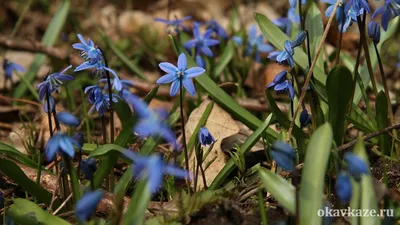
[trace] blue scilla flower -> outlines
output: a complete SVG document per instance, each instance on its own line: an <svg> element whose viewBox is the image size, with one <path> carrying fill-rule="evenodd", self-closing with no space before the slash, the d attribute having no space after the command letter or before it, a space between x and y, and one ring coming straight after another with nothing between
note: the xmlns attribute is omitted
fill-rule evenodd
<svg viewBox="0 0 400 225"><path fill-rule="evenodd" d="M221 38L223 39L227 39L228 37L227 33L223 27L216 21L213 18L206 23L207 27L206 29L209 30L213 31L216 35L216 36Z"/></svg>
<svg viewBox="0 0 400 225"><path fill-rule="evenodd" d="M286 79L287 71L285 70L277 74L274 79L271 83L267 85L267 88L274 88L274 90L280 92L285 91L289 91L290 98L293 100L295 95L295 92L293 87L291 83Z"/></svg>
<svg viewBox="0 0 400 225"><path fill-rule="evenodd" d="M166 113L160 110L156 111L149 109L147 105L143 100L138 97L134 95L130 94L129 96L126 96L129 104L131 104L136 114L139 118L139 120L133 128L133 132L139 135L139 137L144 138L155 136L160 136L164 138L168 142L174 145L175 148L177 148L176 137L173 131L163 122L166 118Z"/></svg>
<svg viewBox="0 0 400 225"><path fill-rule="evenodd" d="M301 129L305 127L309 124L311 120L311 116L308 112L307 109L303 109L303 110L300 115L300 119L299 117Z"/></svg>
<svg viewBox="0 0 400 225"><path fill-rule="evenodd" d="M88 221L93 214L95 213L97 206L100 202L104 195L103 191L97 190L96 191L88 192L85 193L80 200L76 203L76 207L75 212L77 219L82 222Z"/></svg>
<svg viewBox="0 0 400 225"><path fill-rule="evenodd" d="M212 30L207 30L202 36L200 33L199 23L195 22L193 27L193 31L194 39L190 40L185 43L184 42L184 47L190 52L191 48L195 48L196 56L196 58L201 58L195 62L200 66L204 68L205 67L205 63L203 57L202 59L202 55L205 55L209 57L213 57L214 55L210 47L216 45L220 43L220 41L215 39L212 39L211 36L213 32Z"/></svg>
<svg viewBox="0 0 400 225"><path fill-rule="evenodd" d="M275 162L276 160L277 165L288 171L292 170L295 166L294 161L296 158L296 154L292 147L288 144L285 142L280 141L276 141L272 146L272 148L271 155Z"/></svg>
<svg viewBox="0 0 400 225"><path fill-rule="evenodd" d="M73 158L75 152L74 150L74 146L79 147L79 143L77 143L74 139L67 135L61 132L58 132L50 138L47 143L46 148L46 156L49 161L53 160L56 153L63 154L61 155L66 155L71 158Z"/></svg>
<svg viewBox="0 0 400 225"><path fill-rule="evenodd" d="M191 79L200 75L204 73L205 69L198 67L194 67L187 69L187 60L185 54L181 53L178 58L177 67L172 64L167 62L163 62L159 64L160 69L167 73L167 74L159 78L156 82L158 84L162 84L171 83L170 94L171 96L175 96L179 92L181 83L181 81L183 86L192 96L196 95L196 91L193 83Z"/></svg>
<svg viewBox="0 0 400 225"><path fill-rule="evenodd" d="M189 179L189 173L186 171L171 164L165 164L161 155L157 154L152 155L147 157L145 156L141 156L132 152L133 151L126 150L123 154L134 162L133 173L135 178L143 179L147 179L148 187L150 192L154 194L158 191L162 183L164 175L170 175L179 178L184 178Z"/></svg>
<svg viewBox="0 0 400 225"><path fill-rule="evenodd" d="M84 160L83 160L80 167L82 172L85 176L86 179L91 180L93 179L93 176L97 169L96 160L95 158L88 158Z"/></svg>
<svg viewBox="0 0 400 225"><path fill-rule="evenodd" d="M346 203L350 201L351 200L352 192L352 187L351 183L350 178L347 172L342 171L337 177L336 180L335 191L336 189L336 194L338 198L342 203Z"/></svg>
<svg viewBox="0 0 400 225"><path fill-rule="evenodd" d="M363 174L368 174L369 172L367 164L360 158L354 154L350 152L346 152L344 155L344 161L345 161L347 165L346 169L353 178L357 181L361 181L361 178Z"/></svg>
<svg viewBox="0 0 400 225"><path fill-rule="evenodd" d="M45 80L36 86L39 90L39 98L41 102L46 95L47 94L51 95L50 94L55 91L59 92L59 88L63 83L63 81L67 81L75 79L74 78L74 77L64 73L72 67L72 65L70 65L60 72L57 72L46 76Z"/></svg>
<svg viewBox="0 0 400 225"><path fill-rule="evenodd" d="M12 75L13 71L22 72L26 71L25 70L22 66L16 63L12 62L7 59L4 59L3 62L3 68L5 75L6 80L12 78Z"/></svg>
<svg viewBox="0 0 400 225"><path fill-rule="evenodd" d="M85 88L84 92L85 94L88 93L88 99L89 103L94 104L98 101L103 97L102 89L97 85L93 85Z"/></svg>
<svg viewBox="0 0 400 225"><path fill-rule="evenodd" d="M287 64L291 66L293 68L295 63L294 62L293 56L294 54L294 50L292 47L291 41L287 40L284 43L284 50L280 51L275 51L270 53L268 57L270 59L275 61L280 64Z"/></svg>
<svg viewBox="0 0 400 225"><path fill-rule="evenodd" d="M93 104L93 105L89 111L89 114L92 114L94 111L95 110L102 116L103 116L106 109L110 109L110 98L108 93L104 94L102 92L102 94L98 96ZM112 101L116 103L117 102L119 101L117 100L122 98L120 96L116 94L112 94Z"/></svg>
<svg viewBox="0 0 400 225"><path fill-rule="evenodd" d="M49 96L49 100L46 99L44 100L43 109L45 113L50 113L54 111L55 107L55 101L53 97L51 96ZM50 106L50 112L48 112L49 106ZM48 101L50 104L48 107Z"/></svg>
<svg viewBox="0 0 400 225"><path fill-rule="evenodd" d="M400 1L390 0L385 0L385 1L384 5L380 7L373 13L372 18L376 18L379 15L381 15L381 23L384 30L387 31L389 21L390 21L392 15L395 17L400 15Z"/></svg>
<svg viewBox="0 0 400 225"><path fill-rule="evenodd" d="M177 19L167 20L160 18L155 18L154 20L158 22L164 23L165 24L169 27L172 27L176 33L180 33L182 29L187 32L189 31L189 29L188 27L183 25L182 23L192 18L191 16L188 16L181 19Z"/></svg>
<svg viewBox="0 0 400 225"><path fill-rule="evenodd" d="M368 35L376 45L377 44L380 42L380 25L377 23L373 21L370 21L368 25Z"/></svg>
<svg viewBox="0 0 400 225"><path fill-rule="evenodd" d="M368 4L367 0L349 0L347 4L345 6L345 12L349 11L351 9L355 12L356 16L356 17L361 15L365 12L369 13L370 11L369 2Z"/></svg>
<svg viewBox="0 0 400 225"><path fill-rule="evenodd" d="M260 54L263 53L267 53L273 51L273 47L271 45L263 43L263 36L261 35L257 35L257 29L255 24L251 25L248 31L248 35L247 44L245 55L247 56L253 53L254 52L255 61L260 62L261 60ZM233 39L236 43L236 44L241 45L243 41L240 37L235 36Z"/></svg>
<svg viewBox="0 0 400 225"><path fill-rule="evenodd" d="M62 124L71 126L75 126L75 127L79 126L80 122L79 119L70 113L68 112L58 112L57 115L57 120Z"/></svg>
<svg viewBox="0 0 400 225"><path fill-rule="evenodd" d="M203 126L204 127L201 127L198 134L198 138L201 145L206 146L208 146L214 143L215 141L214 137L211 134L207 128Z"/></svg>

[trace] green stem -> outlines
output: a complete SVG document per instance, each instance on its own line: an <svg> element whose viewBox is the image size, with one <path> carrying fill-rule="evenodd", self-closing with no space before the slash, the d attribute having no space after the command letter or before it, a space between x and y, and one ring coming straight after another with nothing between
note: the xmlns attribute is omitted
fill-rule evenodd
<svg viewBox="0 0 400 225"><path fill-rule="evenodd" d="M184 149L185 162L186 170L189 171L189 160L187 147L185 129L185 125L183 107L183 79L182 75L179 77L180 81L180 115L182 130L183 145ZM186 179L188 187L188 193L190 193L190 181L187 179Z"/></svg>
<svg viewBox="0 0 400 225"><path fill-rule="evenodd" d="M21 25L28 10L31 6L34 1L33 0L29 0L22 12L20 16L17 21L16 25L15 25L11 34L9 38L12 39L15 35L19 29Z"/></svg>
<svg viewBox="0 0 400 225"><path fill-rule="evenodd" d="M75 204L80 198L80 186L78 177L75 169L73 165L67 155L63 154L64 163L69 173L71 181L72 191Z"/></svg>

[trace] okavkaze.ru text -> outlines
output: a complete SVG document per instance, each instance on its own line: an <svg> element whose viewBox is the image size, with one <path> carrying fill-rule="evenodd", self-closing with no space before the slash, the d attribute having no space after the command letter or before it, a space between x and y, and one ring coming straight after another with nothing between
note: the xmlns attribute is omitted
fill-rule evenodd
<svg viewBox="0 0 400 225"><path fill-rule="evenodd" d="M349 207L341 209L334 209L327 207L324 208L317 211L317 215L321 217L394 217L394 209L378 209L380 210L374 209L353 209Z"/></svg>

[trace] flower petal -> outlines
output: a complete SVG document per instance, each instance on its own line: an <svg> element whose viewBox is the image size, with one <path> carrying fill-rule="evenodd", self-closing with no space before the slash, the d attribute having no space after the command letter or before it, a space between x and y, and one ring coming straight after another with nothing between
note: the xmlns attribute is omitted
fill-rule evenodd
<svg viewBox="0 0 400 225"><path fill-rule="evenodd" d="M180 71L184 71L187 67L187 61L186 57L184 53L181 53L178 58L178 63L177 61L178 68Z"/></svg>
<svg viewBox="0 0 400 225"><path fill-rule="evenodd" d="M167 73L175 73L179 71L177 67L176 66L172 64L167 62L162 62L164 63L160 63L159 66L160 69Z"/></svg>
<svg viewBox="0 0 400 225"><path fill-rule="evenodd" d="M184 74L187 78L191 78L196 77L204 73L205 71L205 69L200 67L194 67L187 69Z"/></svg>
<svg viewBox="0 0 400 225"><path fill-rule="evenodd" d="M180 80L178 79L173 82L172 83L170 89L170 96L174 96L177 95L178 91L179 93L180 87Z"/></svg>
<svg viewBox="0 0 400 225"><path fill-rule="evenodd" d="M189 78L184 77L183 80L183 85L185 88L189 93L190 94L193 96L194 96L196 95L196 91L193 83L191 79Z"/></svg>
<svg viewBox="0 0 400 225"><path fill-rule="evenodd" d="M178 77L176 73L172 73L174 74L167 74L159 78L156 82L158 84L163 84L170 83L176 80L177 78L178 80Z"/></svg>

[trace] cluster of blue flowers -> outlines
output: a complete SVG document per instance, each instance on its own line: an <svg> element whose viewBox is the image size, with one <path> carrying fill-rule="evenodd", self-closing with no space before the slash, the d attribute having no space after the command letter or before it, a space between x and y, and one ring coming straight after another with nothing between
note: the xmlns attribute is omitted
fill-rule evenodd
<svg viewBox="0 0 400 225"><path fill-rule="evenodd" d="M7 59L4 59L3 62L3 68L5 76L4 88L6 88L6 81L9 80L12 82L12 75L14 71L17 72L25 72L25 69L20 65L16 63L12 62Z"/></svg>
<svg viewBox="0 0 400 225"><path fill-rule="evenodd" d="M344 203L351 201L352 191L352 185L350 179L351 176L356 182L360 182L363 174L368 174L369 170L367 165L364 161L354 154L350 152L346 152L344 156L344 161L346 164L345 170L344 170L337 176L336 181L336 193L339 199Z"/></svg>

